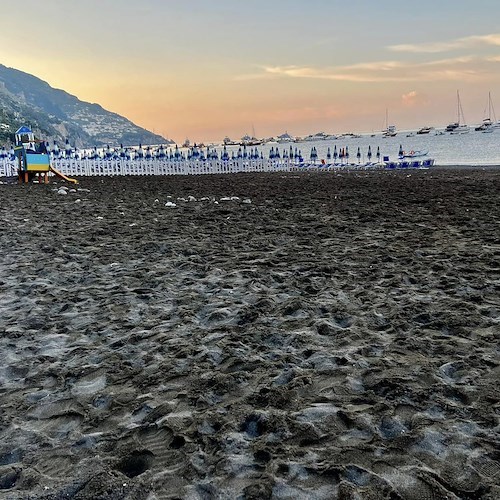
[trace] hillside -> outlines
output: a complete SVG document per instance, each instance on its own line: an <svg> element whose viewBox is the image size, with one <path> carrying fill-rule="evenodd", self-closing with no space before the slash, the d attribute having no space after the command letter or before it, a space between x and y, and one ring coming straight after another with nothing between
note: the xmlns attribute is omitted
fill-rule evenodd
<svg viewBox="0 0 500 500"><path fill-rule="evenodd" d="M49 140L64 143L67 137L71 144L80 147L122 144L126 145L170 143L173 142L136 125L126 118L106 110L98 104L85 102L62 90L53 88L47 83L32 75L0 64L0 144L11 141L17 128L24 124L30 125L36 134Z"/></svg>

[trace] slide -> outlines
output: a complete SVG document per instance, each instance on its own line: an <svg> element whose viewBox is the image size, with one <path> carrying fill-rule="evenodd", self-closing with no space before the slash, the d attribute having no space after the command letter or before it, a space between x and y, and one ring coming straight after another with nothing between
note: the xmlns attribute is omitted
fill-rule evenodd
<svg viewBox="0 0 500 500"><path fill-rule="evenodd" d="M54 168L55 167L50 166L50 171L54 173L57 176L69 182L74 184L78 184L78 181L75 179L68 177Z"/></svg>

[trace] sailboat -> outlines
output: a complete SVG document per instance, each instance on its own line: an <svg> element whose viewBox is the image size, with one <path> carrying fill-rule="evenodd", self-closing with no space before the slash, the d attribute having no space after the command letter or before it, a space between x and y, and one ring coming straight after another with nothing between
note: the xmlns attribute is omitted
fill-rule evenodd
<svg viewBox="0 0 500 500"><path fill-rule="evenodd" d="M388 137L395 137L397 134L396 126L394 125L389 125L388 118L388 111L386 108L386 113L385 128L382 132L382 136L387 138Z"/></svg>
<svg viewBox="0 0 500 500"><path fill-rule="evenodd" d="M460 98L459 92L457 89L457 121L450 124L446 127L445 131L449 132L452 134L465 134L470 132L469 126L465 124L465 120L461 103Z"/></svg>
<svg viewBox="0 0 500 500"><path fill-rule="evenodd" d="M475 128L476 131L480 131L484 133L491 133L496 128L500 128L500 122L497 120L491 97L491 91L488 94L488 111L487 115L482 121L481 125ZM486 115L486 109L485 112Z"/></svg>

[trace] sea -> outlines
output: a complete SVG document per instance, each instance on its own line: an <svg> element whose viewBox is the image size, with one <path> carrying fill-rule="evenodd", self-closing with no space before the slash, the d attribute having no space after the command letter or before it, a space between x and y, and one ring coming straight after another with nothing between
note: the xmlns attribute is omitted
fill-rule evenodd
<svg viewBox="0 0 500 500"><path fill-rule="evenodd" d="M415 151L429 152L427 157L435 159L435 165L452 166L500 166L500 128L490 133L484 133L472 130L467 134L455 135L434 131L420 135L413 132L400 132L394 137L386 138L381 135L342 136L332 140L304 141L287 144L269 143L258 146L258 151L263 153L266 158L272 148L277 148L282 156L284 149L289 153L291 145L294 154L296 149L301 151L304 160L309 161L312 148L316 148L318 159L327 161L328 148L333 159L334 149L337 148L337 153L343 148L347 148L349 155L349 162L354 163L358 162L357 153L359 147L360 157L360 163L366 163L368 159L368 150L370 146L372 154L372 161L376 161L377 148L380 152L380 160L387 156L391 160L397 160L400 149L406 152ZM216 150L220 151L222 146L217 146Z"/></svg>

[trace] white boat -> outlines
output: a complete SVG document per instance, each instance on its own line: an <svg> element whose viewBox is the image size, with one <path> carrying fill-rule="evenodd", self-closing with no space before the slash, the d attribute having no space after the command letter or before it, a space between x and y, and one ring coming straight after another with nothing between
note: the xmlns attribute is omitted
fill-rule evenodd
<svg viewBox="0 0 500 500"><path fill-rule="evenodd" d="M395 126L393 125L389 125L387 128L382 131L382 136L385 137L395 137L397 134L397 130Z"/></svg>
<svg viewBox="0 0 500 500"><path fill-rule="evenodd" d="M382 136L387 138L388 137L395 137L397 134L397 130L395 125L389 125L388 116L388 111L386 108L386 115L385 128L382 132Z"/></svg>
<svg viewBox="0 0 500 500"><path fill-rule="evenodd" d="M336 138L347 138L345 139L354 138L360 138L362 137L358 134L354 134L356 133L348 132L350 133L344 133L342 134L338 137ZM375 136L374 134L373 137Z"/></svg>
<svg viewBox="0 0 500 500"><path fill-rule="evenodd" d="M318 132L318 133L306 136L307 137L303 138L303 141L309 142L325 140L332 137L323 132Z"/></svg>
<svg viewBox="0 0 500 500"><path fill-rule="evenodd" d="M238 145L239 143L236 141L231 140L227 135L223 140L223 145L230 146Z"/></svg>
<svg viewBox="0 0 500 500"><path fill-rule="evenodd" d="M500 128L500 122L497 120L491 97L491 91L488 94L487 115L486 112L486 108L484 113L485 117L482 121L481 125L475 128L476 131L480 131L484 133L491 133L496 128Z"/></svg>
<svg viewBox="0 0 500 500"><path fill-rule="evenodd" d="M445 129L445 132L451 132L456 129L459 125L459 123L457 122L453 122L449 124L448 124Z"/></svg>
<svg viewBox="0 0 500 500"><path fill-rule="evenodd" d="M417 131L417 133L418 135L429 134L433 128L434 127L423 127Z"/></svg>
<svg viewBox="0 0 500 500"><path fill-rule="evenodd" d="M461 103L460 98L459 92L457 89L457 121L452 123L447 126L446 131L450 132L450 133L455 135L460 134L465 134L470 132L470 127L465 124L465 120Z"/></svg>
<svg viewBox="0 0 500 500"><path fill-rule="evenodd" d="M464 124L463 124L461 125L460 125L450 132L451 136L452 135L466 134L470 132L470 127Z"/></svg>
<svg viewBox="0 0 500 500"><path fill-rule="evenodd" d="M261 145L263 141L253 136L249 136L248 134L241 138L239 145L244 146L254 146Z"/></svg>
<svg viewBox="0 0 500 500"><path fill-rule="evenodd" d="M277 137L277 141L279 144L290 143L294 142L294 138L286 132L283 134L282 134Z"/></svg>

